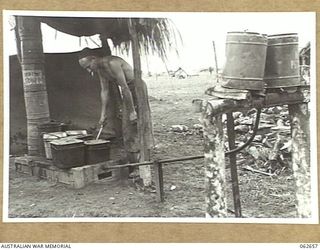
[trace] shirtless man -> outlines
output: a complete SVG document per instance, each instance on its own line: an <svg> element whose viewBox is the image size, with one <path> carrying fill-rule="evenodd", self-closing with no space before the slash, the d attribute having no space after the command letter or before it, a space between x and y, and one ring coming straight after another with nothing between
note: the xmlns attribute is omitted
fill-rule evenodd
<svg viewBox="0 0 320 250"><path fill-rule="evenodd" d="M96 73L99 76L101 88L101 113L99 123L102 126L107 125L106 129L110 135L110 137L116 136L116 130L119 130L114 120L119 112L117 102L122 103L122 134L124 146L129 162L136 162L138 158L139 148L139 140L137 134L137 115L134 104L136 103L135 87L135 83L133 70L129 64L126 61L119 57L110 55L110 52L102 48L96 49L92 49L84 48L79 54L79 64L92 75ZM114 89L120 87L121 91L121 97L119 93L119 89ZM120 96L114 96L110 96L118 94Z"/></svg>
<svg viewBox="0 0 320 250"><path fill-rule="evenodd" d="M130 91L129 84L134 81L134 75L132 67L124 60L120 57L109 55L102 49L90 49L86 48L81 51L79 58L79 64L91 74L97 73L99 77L100 81L101 89L101 113L99 123L101 125L105 125L108 117L107 113L107 109L109 98L109 84L112 82L117 84L121 88L121 92L123 97L123 102L128 113L129 121L132 122L136 122L137 118L137 114L135 110L134 105L133 95L131 91L134 91L134 86L131 86L132 90Z"/></svg>

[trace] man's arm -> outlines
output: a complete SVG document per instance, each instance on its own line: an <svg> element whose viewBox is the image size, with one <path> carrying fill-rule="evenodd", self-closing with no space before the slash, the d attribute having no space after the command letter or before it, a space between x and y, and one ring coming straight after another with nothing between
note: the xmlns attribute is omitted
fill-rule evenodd
<svg viewBox="0 0 320 250"><path fill-rule="evenodd" d="M100 92L101 102L101 113L99 123L101 125L105 125L107 117L107 107L109 99L109 82L104 77L99 74L101 90Z"/></svg>

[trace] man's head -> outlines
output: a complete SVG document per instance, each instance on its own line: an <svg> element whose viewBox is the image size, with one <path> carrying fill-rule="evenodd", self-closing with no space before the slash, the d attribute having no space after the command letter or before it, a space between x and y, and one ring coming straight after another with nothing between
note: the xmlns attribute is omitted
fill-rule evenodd
<svg viewBox="0 0 320 250"><path fill-rule="evenodd" d="M87 70L90 74L94 74L92 73L97 70L97 65L98 59L107 55L109 55L103 50L105 49L101 48L94 49L85 48L81 51L80 52L78 57L80 66Z"/></svg>

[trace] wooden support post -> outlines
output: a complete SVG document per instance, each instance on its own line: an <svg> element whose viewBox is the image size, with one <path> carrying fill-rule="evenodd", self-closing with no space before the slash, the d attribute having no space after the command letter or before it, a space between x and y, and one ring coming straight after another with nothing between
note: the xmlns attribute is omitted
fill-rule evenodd
<svg viewBox="0 0 320 250"><path fill-rule="evenodd" d="M160 162L156 161L155 161L153 165L155 180L156 189L157 199L158 202L163 202L164 200L163 182L163 177L162 164Z"/></svg>
<svg viewBox="0 0 320 250"><path fill-rule="evenodd" d="M234 203L235 217L242 217L241 212L241 205L239 188L238 177L237 168L236 153L232 153L229 155L230 163L231 179L232 183L233 199ZM227 113L227 126L228 138L229 150L231 150L235 148L235 139L234 124L234 120L232 112L228 112L230 113Z"/></svg>
<svg viewBox="0 0 320 250"><path fill-rule="evenodd" d="M212 101L210 105L208 102L208 104L202 113L201 119L204 130L203 134L204 136L204 150L205 178L206 200L206 217L227 217L226 189L225 172L225 162L224 141L222 121L222 114L213 115L213 107L211 106L214 101Z"/></svg>
<svg viewBox="0 0 320 250"><path fill-rule="evenodd" d="M128 183L129 169L127 168L120 168L119 173L120 171L119 175L120 173L120 185L124 186L128 186L129 181Z"/></svg>
<svg viewBox="0 0 320 250"><path fill-rule="evenodd" d="M19 37L16 41L21 44L16 45L20 48L21 56L21 62L23 81L25 105L26 106L27 124L27 132L28 154L31 155L37 155L39 152L39 132L38 127L40 124L49 122L50 118L48 100L45 77L44 66L44 61L41 30L40 27L40 23L37 17L23 16L17 16L18 35Z"/></svg>
<svg viewBox="0 0 320 250"><path fill-rule="evenodd" d="M292 164L293 172L295 180L296 188L296 203L297 213L298 217L303 218L307 218L311 216L311 189L310 166L310 134L309 117L308 104L294 104L289 106L289 112L291 120L292 148Z"/></svg>
<svg viewBox="0 0 320 250"><path fill-rule="evenodd" d="M132 50L134 69L135 83L135 87L137 99L138 109L138 130L140 149L140 162L149 161L150 159L150 153L152 142L153 144L152 129L151 112L148 99L147 86L141 78L141 64L139 50L139 43L135 25L136 25L136 20L130 18L128 24L129 32L131 36L132 42ZM152 178L151 175L151 170L150 166L140 166L139 168L140 176L143 180L144 186L150 186Z"/></svg>

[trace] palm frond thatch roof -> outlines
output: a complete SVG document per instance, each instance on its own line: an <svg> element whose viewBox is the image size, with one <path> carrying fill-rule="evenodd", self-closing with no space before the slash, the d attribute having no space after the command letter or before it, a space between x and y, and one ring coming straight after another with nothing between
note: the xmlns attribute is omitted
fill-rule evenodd
<svg viewBox="0 0 320 250"><path fill-rule="evenodd" d="M128 51L130 44L130 35L128 25L129 18L103 18L81 17L41 17L40 21L59 31L79 37L84 36L90 36L98 34L103 35L103 37L111 39L115 47L120 48L121 45ZM165 18L131 18L135 24L139 42L140 50L143 49L148 54L156 54L165 59L168 50L173 49L177 50L177 42L182 40L178 31L170 20Z"/></svg>

